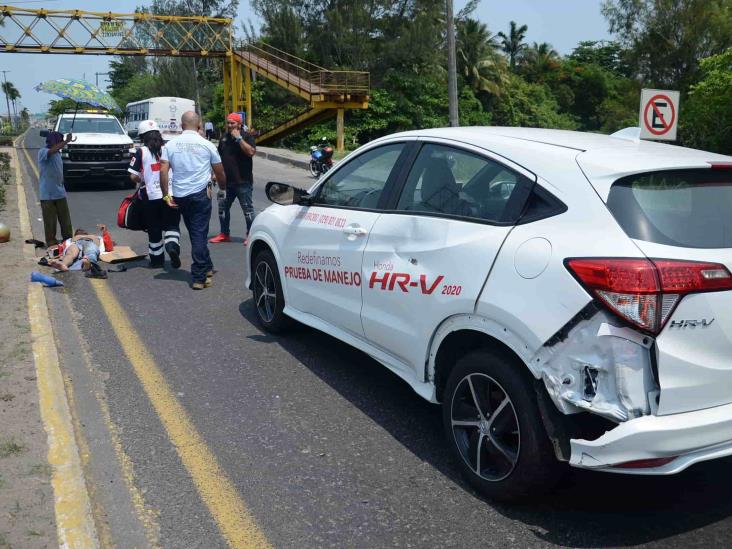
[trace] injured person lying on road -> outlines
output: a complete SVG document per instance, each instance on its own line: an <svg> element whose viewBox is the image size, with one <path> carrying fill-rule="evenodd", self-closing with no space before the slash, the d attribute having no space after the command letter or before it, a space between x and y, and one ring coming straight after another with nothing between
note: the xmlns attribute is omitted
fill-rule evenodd
<svg viewBox="0 0 732 549"><path fill-rule="evenodd" d="M91 267L91 263L98 263L100 254L105 251L105 245L103 237L88 232L83 229L77 229L73 237L61 243L53 253L58 253L57 257L48 259L48 265L61 271L78 270L88 271ZM102 225L98 226L100 232L104 233L107 229Z"/></svg>

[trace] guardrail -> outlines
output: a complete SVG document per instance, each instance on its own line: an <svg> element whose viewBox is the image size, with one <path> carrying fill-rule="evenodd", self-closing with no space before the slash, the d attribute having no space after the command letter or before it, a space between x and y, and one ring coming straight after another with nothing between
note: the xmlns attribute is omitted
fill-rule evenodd
<svg viewBox="0 0 732 549"><path fill-rule="evenodd" d="M276 77L286 81L290 84L311 95L345 95L368 96L370 88L370 73L362 71L331 71L269 45L258 42L243 42L239 44L238 54L251 65Z"/></svg>

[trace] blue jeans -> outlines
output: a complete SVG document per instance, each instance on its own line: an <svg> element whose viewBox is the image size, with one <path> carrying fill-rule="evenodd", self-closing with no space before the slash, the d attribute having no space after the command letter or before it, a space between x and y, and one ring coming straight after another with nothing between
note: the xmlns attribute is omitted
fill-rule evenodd
<svg viewBox="0 0 732 549"><path fill-rule="evenodd" d="M192 262L191 271L193 282L204 282L207 272L213 270L213 265L211 260L207 242L211 212L211 201L207 195L206 188L200 191L184 197L176 197L175 202L179 205L179 209L190 238L192 249Z"/></svg>
<svg viewBox="0 0 732 549"><path fill-rule="evenodd" d="M227 185L226 189L225 204L220 205L218 213L221 229L221 233L228 235L230 234L230 209L236 199L238 199L244 215L248 234L254 218L254 213L252 197L253 185L250 181L249 183L244 183L232 185Z"/></svg>

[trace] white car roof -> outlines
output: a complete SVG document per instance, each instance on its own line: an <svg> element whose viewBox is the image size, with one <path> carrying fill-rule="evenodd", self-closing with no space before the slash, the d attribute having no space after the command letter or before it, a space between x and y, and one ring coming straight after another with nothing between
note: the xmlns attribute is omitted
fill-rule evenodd
<svg viewBox="0 0 732 549"><path fill-rule="evenodd" d="M614 181L626 175L657 170L692 168L709 168L712 162L732 162L732 157L709 152L661 143L593 133L551 129L489 126L485 127L440 128L411 131L389 136L390 139L398 136L413 137L442 138L471 144L491 151L506 157L555 184L561 184L561 174L557 170L557 160L572 156L601 197L606 200L610 187Z"/></svg>

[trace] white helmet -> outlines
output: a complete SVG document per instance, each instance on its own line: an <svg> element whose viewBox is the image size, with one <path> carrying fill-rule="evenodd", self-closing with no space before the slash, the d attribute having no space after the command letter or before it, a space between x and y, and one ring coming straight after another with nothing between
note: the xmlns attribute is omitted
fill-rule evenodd
<svg viewBox="0 0 732 549"><path fill-rule="evenodd" d="M138 126L138 135L142 135L150 131L160 131L157 123L153 120L145 120L140 122Z"/></svg>

